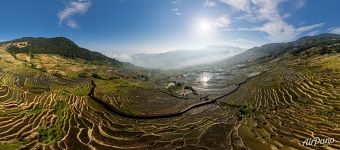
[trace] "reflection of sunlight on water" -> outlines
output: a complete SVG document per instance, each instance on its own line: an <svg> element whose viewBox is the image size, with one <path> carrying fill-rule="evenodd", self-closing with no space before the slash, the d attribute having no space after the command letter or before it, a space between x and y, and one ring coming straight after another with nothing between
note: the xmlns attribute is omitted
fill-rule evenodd
<svg viewBox="0 0 340 150"><path fill-rule="evenodd" d="M210 80L210 77L206 76L202 77L201 81L204 82L206 82Z"/></svg>
<svg viewBox="0 0 340 150"><path fill-rule="evenodd" d="M207 82L212 78L212 75L211 74L207 72L204 72L200 74L199 79L203 84L203 86L207 86Z"/></svg>
<svg viewBox="0 0 340 150"><path fill-rule="evenodd" d="M247 76L251 77L259 75L261 72L254 72L252 73L251 73Z"/></svg>

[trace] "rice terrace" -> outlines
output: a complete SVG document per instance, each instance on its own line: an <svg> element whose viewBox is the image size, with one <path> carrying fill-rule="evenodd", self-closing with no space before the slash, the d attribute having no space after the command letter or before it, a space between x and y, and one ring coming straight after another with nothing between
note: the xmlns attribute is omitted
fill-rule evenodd
<svg viewBox="0 0 340 150"><path fill-rule="evenodd" d="M61 149L78 150L265 150L331 150L340 149L340 31L339 22L326 20L319 24L307 25L315 20L300 24L290 20L303 11L310 12L310 7L318 5L334 5L339 2L325 1L325 4L304 0L299 1L255 0L234 1L228 0L143 0L139 1L119 0L110 1L80 0L66 0L46 11L46 2L39 0L40 4L33 4L29 7L15 0L2 3L14 8L20 8L30 12L5 13L1 11L0 16L15 18L0 26L0 52L0 150L57 150ZM201 18L193 25L195 29L192 38L180 39L187 34L181 30L183 18L189 19L191 13L204 13L212 18ZM23 28L28 32L18 30L15 17L20 14L27 16L40 16L47 22L34 19L35 23L22 19L28 26ZM99 16L105 12L117 13L108 17L118 18L119 22L112 22L104 16ZM200 47L206 42L205 48L198 48L194 46L189 50L178 40ZM242 25L253 25L267 21L262 27L247 28ZM58 12L55 18L57 25L47 15ZM319 8L325 18L329 17L329 12ZM213 16L222 12L227 13L214 20ZM223 44L215 44L214 40L230 41ZM292 9L289 15L285 16L282 11ZM140 44L135 35L145 40ZM171 20L161 20L158 15L166 17ZM102 24L88 23L88 19L98 22ZM45 14L38 13L35 9L44 10ZM246 37L253 40L234 40ZM162 49L178 49L163 52ZM136 20L128 17L143 17ZM329 6L330 11L338 11ZM161 40L170 39L163 44ZM221 36L228 33L230 37Z"/></svg>

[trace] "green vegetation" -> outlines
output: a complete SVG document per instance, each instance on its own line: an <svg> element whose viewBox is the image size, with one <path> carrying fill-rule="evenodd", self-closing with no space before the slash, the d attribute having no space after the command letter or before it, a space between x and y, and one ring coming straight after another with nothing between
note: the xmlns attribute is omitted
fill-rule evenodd
<svg viewBox="0 0 340 150"><path fill-rule="evenodd" d="M336 111L335 109L331 109L329 110L321 111L317 113L319 115L329 117L334 115Z"/></svg>
<svg viewBox="0 0 340 150"><path fill-rule="evenodd" d="M30 110L29 109L28 113L37 114L35 113L40 113L45 109L43 108L34 108Z"/></svg>
<svg viewBox="0 0 340 150"><path fill-rule="evenodd" d="M54 115L55 113L58 117L63 116L63 115L67 109L69 105L64 101L57 101L55 106L54 107Z"/></svg>
<svg viewBox="0 0 340 150"><path fill-rule="evenodd" d="M87 73L83 72L79 73L78 72L77 76L83 78L84 78L88 77Z"/></svg>
<svg viewBox="0 0 340 150"><path fill-rule="evenodd" d="M326 120L324 123L329 126L334 127L338 127L338 125L332 121Z"/></svg>
<svg viewBox="0 0 340 150"><path fill-rule="evenodd" d="M95 73L91 75L93 78L98 79L102 79L102 77Z"/></svg>
<svg viewBox="0 0 340 150"><path fill-rule="evenodd" d="M50 38L34 38L28 37L26 38L16 39L16 40L5 42L4 44L8 43L23 42L28 42L28 45L23 47L18 47L13 45L8 47L7 51L15 55L17 53L39 54L41 53L46 54L57 54L61 56L72 58L78 58L90 61L107 62L105 63L114 65L119 66L122 64L120 62L114 59L112 59L98 52L94 52L87 49L83 48L80 47L70 40L66 38L62 37ZM29 56L34 57L34 54Z"/></svg>
<svg viewBox="0 0 340 150"><path fill-rule="evenodd" d="M22 146L28 143L26 142L28 141L20 141L16 139L14 140L13 140L6 142L0 142L0 149L3 150L11 150L18 149Z"/></svg>
<svg viewBox="0 0 340 150"><path fill-rule="evenodd" d="M60 92L60 94L65 96L66 95L70 95L73 94L68 91L69 90L64 89Z"/></svg>
<svg viewBox="0 0 340 150"><path fill-rule="evenodd" d="M54 114L58 117L58 121L57 119L58 124L62 124L62 122L65 118L65 113L69 108L69 104L67 102L63 101L57 101L55 105L53 110Z"/></svg>
<svg viewBox="0 0 340 150"><path fill-rule="evenodd" d="M28 54L30 59L34 59L34 55L35 56L33 52L29 52Z"/></svg>
<svg viewBox="0 0 340 150"><path fill-rule="evenodd" d="M22 75L34 75L39 70L36 70L24 65L19 65L14 63L10 61L4 60L5 61L0 61L0 68L5 68L9 70L10 71L12 71Z"/></svg>
<svg viewBox="0 0 340 150"><path fill-rule="evenodd" d="M316 127L314 125L306 124L305 127L307 129L314 132L316 131Z"/></svg>
<svg viewBox="0 0 340 150"><path fill-rule="evenodd" d="M41 84L32 80L26 80L26 82L24 84L25 89L29 90L30 91L41 91L39 92L49 91L50 89L49 85L43 84Z"/></svg>
<svg viewBox="0 0 340 150"><path fill-rule="evenodd" d="M184 88L184 84L179 82L173 81L175 82L171 82L168 84L172 83L174 85L172 86L167 87L164 91L169 93L172 94L176 94L176 92L183 89Z"/></svg>
<svg viewBox="0 0 340 150"><path fill-rule="evenodd" d="M51 144L58 141L63 137L63 133L61 128L56 126L52 127L40 127L38 130L38 141L41 143L47 144Z"/></svg>
<svg viewBox="0 0 340 150"><path fill-rule="evenodd" d="M127 90L137 87L142 87L144 86L142 82L138 80L129 80L119 79L116 79L112 80L95 80L96 82L97 88L96 86L96 91L100 91L102 93L118 93L127 92Z"/></svg>
<svg viewBox="0 0 340 150"><path fill-rule="evenodd" d="M120 79L120 77L116 75L111 73L102 72L98 72L96 73L92 73L91 76L93 78L103 80L115 80ZM87 76L83 74L82 74L81 76Z"/></svg>
<svg viewBox="0 0 340 150"><path fill-rule="evenodd" d="M333 44L335 45L327 46L320 48L320 51L319 52L321 55L333 53L337 53L340 52L340 45L338 44Z"/></svg>
<svg viewBox="0 0 340 150"><path fill-rule="evenodd" d="M239 119L245 118L253 116L253 115L258 113L258 111L251 106L247 105L241 105L239 106L238 107L238 112L235 114L237 115Z"/></svg>
<svg viewBox="0 0 340 150"><path fill-rule="evenodd" d="M86 82L78 85L66 87L61 87L61 95L69 95L84 96L88 96L89 93L92 85L88 82Z"/></svg>

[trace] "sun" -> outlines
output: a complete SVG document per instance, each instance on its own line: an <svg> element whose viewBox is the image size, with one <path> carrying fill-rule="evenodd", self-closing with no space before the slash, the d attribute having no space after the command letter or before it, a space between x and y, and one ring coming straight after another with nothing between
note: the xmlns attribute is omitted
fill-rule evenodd
<svg viewBox="0 0 340 150"><path fill-rule="evenodd" d="M208 21L203 19L201 19L197 21L195 25L196 32L203 34L207 34L211 33L211 32L213 28L212 24L210 24L212 23Z"/></svg>

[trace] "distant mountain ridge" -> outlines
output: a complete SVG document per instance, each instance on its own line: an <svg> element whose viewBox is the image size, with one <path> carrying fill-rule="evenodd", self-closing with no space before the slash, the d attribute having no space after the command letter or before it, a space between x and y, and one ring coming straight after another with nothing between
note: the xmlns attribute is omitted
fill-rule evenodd
<svg viewBox="0 0 340 150"><path fill-rule="evenodd" d="M184 67L202 64L210 63L215 61L222 60L228 58L245 51L245 49L229 46L212 46L201 49L191 50L178 50L167 52L156 54L137 54L132 56L131 63L135 64L135 65L148 68L165 69L176 69Z"/></svg>
<svg viewBox="0 0 340 150"><path fill-rule="evenodd" d="M122 63L117 60L112 58L110 58L98 52L91 51L85 48L80 47L72 41L71 40L64 37L55 37L51 38L37 37L38 38L32 37L23 37L25 38L21 38L9 41L3 42L0 43L1 45L8 44L6 50L11 53L23 53L46 54L57 54L64 57L74 58L78 58L83 59L89 61L94 61L112 63L113 65L120 66L121 64ZM20 44L15 44L15 43L19 43Z"/></svg>
<svg viewBox="0 0 340 150"><path fill-rule="evenodd" d="M300 38L297 40L291 42L281 43L274 43L266 44L262 46L249 49L243 53L239 54L228 60L225 61L229 62L236 63L244 61L252 61L257 60L263 58L273 58L281 56L287 54L294 54L292 55L298 54L307 50L313 47L322 47L334 44L340 44L340 35L336 34L327 33L313 36L308 36ZM326 53L328 53L327 50L323 49L319 49L317 53L321 54Z"/></svg>

